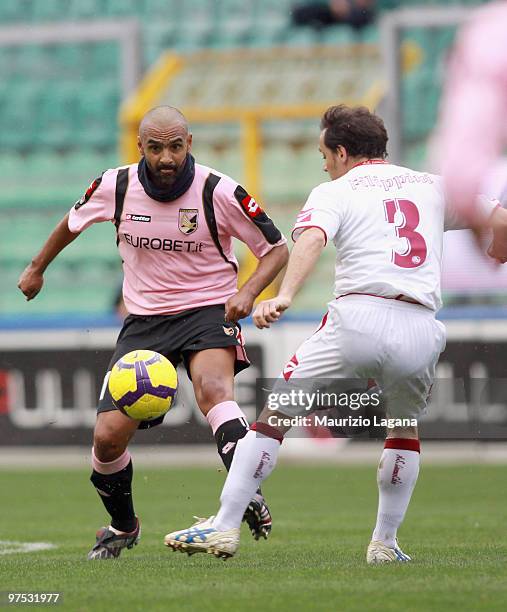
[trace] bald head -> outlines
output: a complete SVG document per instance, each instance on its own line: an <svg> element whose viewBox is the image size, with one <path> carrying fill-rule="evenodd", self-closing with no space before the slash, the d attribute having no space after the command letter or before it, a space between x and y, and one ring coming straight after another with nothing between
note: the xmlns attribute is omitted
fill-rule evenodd
<svg viewBox="0 0 507 612"><path fill-rule="evenodd" d="M177 127L182 128L185 134L188 134L188 124L186 119L182 113L177 108L169 106L158 106L147 112L142 119L139 128L139 135L140 139L143 139L147 132L153 130L163 132Z"/></svg>
<svg viewBox="0 0 507 612"><path fill-rule="evenodd" d="M152 178L160 187L169 187L176 181L184 166L187 155L191 151L192 136L189 132L188 125L185 117L178 109L168 106L159 106L147 112L143 118L139 127L138 146L140 154L144 156Z"/></svg>

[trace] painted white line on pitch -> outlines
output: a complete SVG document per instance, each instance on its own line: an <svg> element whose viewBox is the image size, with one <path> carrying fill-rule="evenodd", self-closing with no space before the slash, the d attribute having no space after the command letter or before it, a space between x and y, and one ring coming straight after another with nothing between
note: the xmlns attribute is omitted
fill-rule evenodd
<svg viewBox="0 0 507 612"><path fill-rule="evenodd" d="M57 548L57 546L51 543L43 542L20 542L16 541L0 540L0 555L14 554L19 553L29 553L37 551L48 550Z"/></svg>

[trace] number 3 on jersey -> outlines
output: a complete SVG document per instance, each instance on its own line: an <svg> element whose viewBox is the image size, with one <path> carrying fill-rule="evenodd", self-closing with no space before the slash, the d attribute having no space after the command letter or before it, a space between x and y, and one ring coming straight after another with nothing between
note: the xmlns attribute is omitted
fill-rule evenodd
<svg viewBox="0 0 507 612"><path fill-rule="evenodd" d="M392 260L394 264L403 268L415 268L420 266L425 262L427 254L427 245L422 235L415 231L418 226L420 219L419 211L416 205L411 201L403 199L391 199L384 201L384 206L387 222L395 225L396 235L400 238L405 238L407 242L407 247L403 253L392 250Z"/></svg>

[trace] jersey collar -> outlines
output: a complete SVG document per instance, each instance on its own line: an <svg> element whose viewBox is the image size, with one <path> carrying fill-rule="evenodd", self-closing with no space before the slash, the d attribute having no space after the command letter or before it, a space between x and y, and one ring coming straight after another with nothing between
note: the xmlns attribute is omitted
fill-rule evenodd
<svg viewBox="0 0 507 612"><path fill-rule="evenodd" d="M369 159L358 163L354 165L351 169L361 166L365 165L384 164L389 164L389 162L385 160L381 159Z"/></svg>
<svg viewBox="0 0 507 612"><path fill-rule="evenodd" d="M175 182L170 188L164 189L157 187L152 181L146 161L143 156L138 165L138 178L146 194L151 198L160 202L171 202L182 196L190 187L194 179L195 173L195 161L192 155L188 152L182 170Z"/></svg>

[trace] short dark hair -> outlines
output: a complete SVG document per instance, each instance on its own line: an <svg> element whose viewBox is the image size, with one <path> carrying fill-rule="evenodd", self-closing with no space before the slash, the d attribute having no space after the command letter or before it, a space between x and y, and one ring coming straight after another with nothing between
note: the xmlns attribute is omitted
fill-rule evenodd
<svg viewBox="0 0 507 612"><path fill-rule="evenodd" d="M339 105L328 108L322 117L320 125L321 130L325 130L324 139L325 146L334 151L340 146L344 147L349 155L354 157L361 156L372 158L383 158L387 155L386 148L388 137L384 124L381 118L372 113L364 106L349 107L345 105Z"/></svg>

